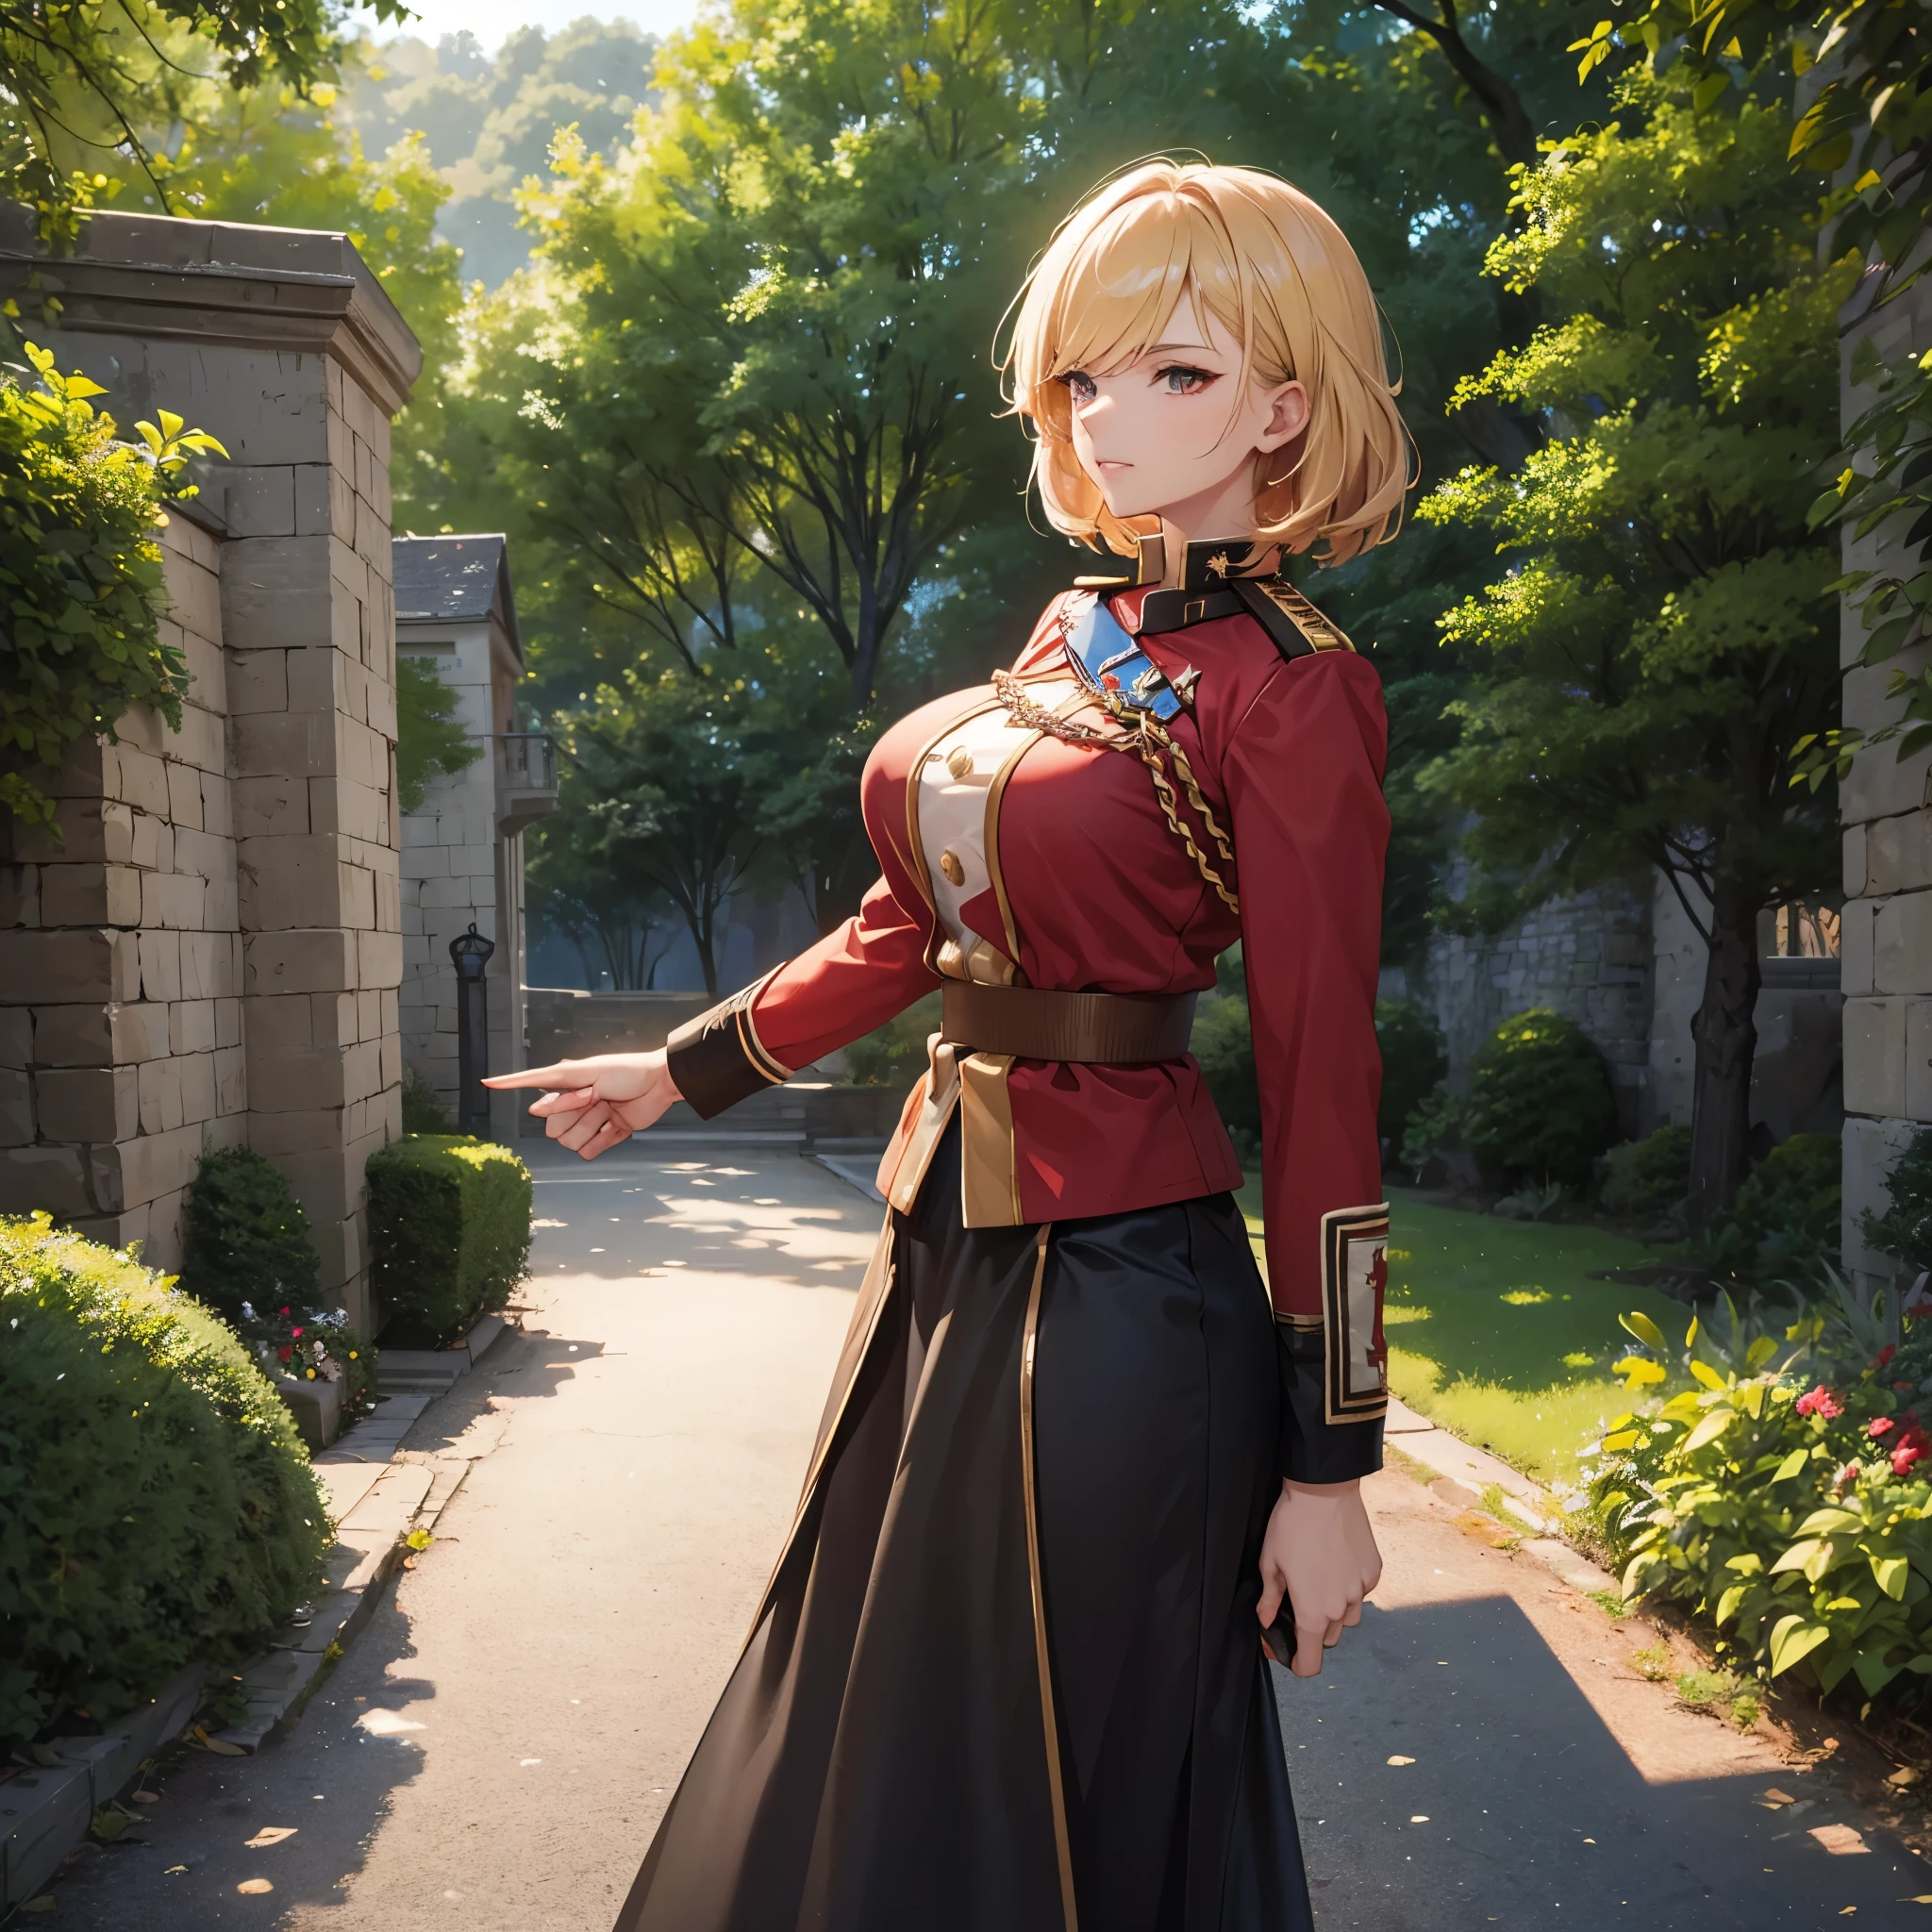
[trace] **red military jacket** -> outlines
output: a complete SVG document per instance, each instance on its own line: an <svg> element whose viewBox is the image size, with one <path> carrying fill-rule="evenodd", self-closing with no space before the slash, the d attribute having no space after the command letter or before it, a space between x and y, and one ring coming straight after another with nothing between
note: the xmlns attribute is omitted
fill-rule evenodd
<svg viewBox="0 0 1932 1932"><path fill-rule="evenodd" d="M1026 693L1063 715L1106 727L1108 720L1070 675L1063 632L1097 593L1187 704L1167 725L1235 854L1225 865L1199 811L1178 795L1179 817L1241 901L1237 916L1170 826L1141 758L1015 725L991 685L935 699L889 729L862 775L862 812L883 873L856 915L813 946L672 1037L671 1068L681 1092L705 1117L872 1031L951 977L1064 991L1158 995L1211 989L1216 957L1241 941L1261 1107L1267 1270L1284 1348L1302 1358L1304 1433L1372 1421L1375 1466L1385 1398L1380 1300L1387 1225L1375 1121L1381 1072L1374 1019L1388 815L1381 792L1387 726L1376 673L1310 606L1277 585L1236 598L1207 573L1226 547L1192 544L1181 591L1068 591L1048 607L1012 667ZM953 1110L961 1116L963 1220L968 1227L1072 1220L1213 1194L1241 1185L1241 1167L1193 1057L1140 1064L1068 1064L974 1053L936 1041L929 1073L910 1095L878 1176L892 1208L908 1209ZM1155 597L1188 621L1155 633L1141 623ZM1333 1480L1334 1456L1302 1456L1302 1474ZM951 837L936 875L932 820L943 814ZM1358 1463L1368 1432L1352 1430L1346 1465Z"/></svg>

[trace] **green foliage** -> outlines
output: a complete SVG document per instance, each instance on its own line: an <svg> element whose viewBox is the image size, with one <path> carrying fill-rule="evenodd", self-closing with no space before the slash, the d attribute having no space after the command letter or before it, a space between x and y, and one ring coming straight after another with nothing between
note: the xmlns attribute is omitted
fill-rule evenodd
<svg viewBox="0 0 1932 1932"><path fill-rule="evenodd" d="M1432 1158L1463 1143L1468 1103L1444 1082L1440 1084L1418 1105L1411 1115L1400 1147L1400 1162L1418 1177Z"/></svg>
<svg viewBox="0 0 1932 1932"><path fill-rule="evenodd" d="M260 1155L240 1146L204 1154L187 1196L181 1282L186 1291L228 1321L237 1321L246 1304L313 1309L319 1295L319 1263L305 1212L281 1171Z"/></svg>
<svg viewBox="0 0 1932 1932"><path fill-rule="evenodd" d="M1633 72L1617 85L1615 120L1556 144L1518 183L1522 224L1491 248L1489 272L1562 313L1521 348L1507 349L1458 392L1536 411L1553 433L1515 475L1495 466L1465 469L1423 502L1425 520L1467 523L1492 533L1508 571L1442 618L1443 636L1479 668L1478 691L1460 705L1461 741L1425 777L1440 799L1478 815L1466 849L1521 905L1660 867L1713 944L1695 1042L1701 1100L1692 1166L1692 1215L1700 1221L1741 1181L1750 1069L1748 972L1762 908L1817 893L1838 875L1837 824L1821 800L1788 785L1800 741L1828 724L1840 700L1834 551L1807 523L1818 474L1838 449L1837 312L1857 279L1857 257L1824 258L1818 201L1783 165L1791 129L1782 82L1719 110L1695 99L1689 77Z"/></svg>
<svg viewBox="0 0 1932 1932"><path fill-rule="evenodd" d="M846 1049L849 1076L854 1085L907 1089L925 1073L928 1061L927 1040L941 1024L941 995L935 992L925 996L876 1030L851 1043Z"/></svg>
<svg viewBox="0 0 1932 1932"><path fill-rule="evenodd" d="M473 743L456 717L458 696L441 678L433 660L420 655L398 653L396 659L397 734L395 750L398 802L405 812L421 808L429 781L439 775L454 775L475 763L482 755L482 746Z"/></svg>
<svg viewBox="0 0 1932 1932"><path fill-rule="evenodd" d="M345 1312L267 1301L259 1310L246 1301L231 1323L265 1374L308 1381L325 1380L341 1385L342 1426L373 1409L377 1394L378 1350L350 1327Z"/></svg>
<svg viewBox="0 0 1932 1932"><path fill-rule="evenodd" d="M1841 1145L1837 1135L1799 1134L1775 1147L1740 1190L1731 1207L1712 1219L1691 1252L1716 1274L1767 1289L1780 1282L1803 1282L1814 1277L1820 1263L1836 1259L1840 1249Z"/></svg>
<svg viewBox="0 0 1932 1932"><path fill-rule="evenodd" d="M1550 1009L1534 1008L1504 1022L1474 1058L1464 1132L1486 1173L1582 1186L1615 1132L1615 1106L1607 1066L1599 1050L1576 1023Z"/></svg>
<svg viewBox="0 0 1932 1932"><path fill-rule="evenodd" d="M165 601L160 550L154 538L167 487L193 455L222 446L164 410L159 425L141 423L137 445L118 442L114 420L90 403L103 389L78 374L61 375L52 353L28 342L25 348L38 377L30 386L13 370L0 370L0 633L7 644L0 666L0 806L31 822L51 820L52 805L32 775L36 767L58 766L75 741L106 731L132 706L154 705L177 728L187 680L180 653L158 640L158 620Z"/></svg>
<svg viewBox="0 0 1932 1932"><path fill-rule="evenodd" d="M1852 1676L1866 1698L1877 1697L1904 1673L1932 1675L1932 1490L1924 1478L1928 1441L1908 1382L1900 1382L1890 1347L1866 1363L1824 1363L1826 1380L1815 1380L1803 1348L1783 1351L1766 1331L1714 1362L1693 1322L1684 1357L1696 1383L1650 1412L1621 1414L1589 1453L1602 1457L1588 1478L1592 1509L1631 1601L1661 1591L1716 1626L1721 1660L1826 1692ZM1626 1318L1626 1324L1659 1355L1664 1340L1647 1318ZM1661 1365L1648 1361L1632 1384L1662 1378ZM1816 1335L1801 1322L1790 1336Z"/></svg>
<svg viewBox="0 0 1932 1932"><path fill-rule="evenodd" d="M456 1130L438 1091L414 1067L405 1064L401 1086L402 1128L405 1135L448 1135Z"/></svg>
<svg viewBox="0 0 1932 1932"><path fill-rule="evenodd" d="M1689 1128L1665 1124L1643 1140L1624 1143L1611 1149L1606 1158L1606 1174L1600 1192L1600 1203L1607 1214L1628 1221L1653 1224L1682 1206L1689 1189L1690 1141Z"/></svg>
<svg viewBox="0 0 1932 1932"><path fill-rule="evenodd" d="M1243 1160L1258 1158L1261 1134L1261 1112L1241 953L1238 946L1216 960L1217 989L1197 1005L1190 1044L1213 1101Z"/></svg>
<svg viewBox="0 0 1932 1932"><path fill-rule="evenodd" d="M1377 1133L1386 1146L1399 1147L1411 1119L1445 1075L1449 1062L1441 1030L1425 1010L1411 1001L1376 1001L1374 1025L1382 1064L1382 1080L1377 1120Z"/></svg>
<svg viewBox="0 0 1932 1932"><path fill-rule="evenodd" d="M12 194L35 207L43 236L70 238L75 212L108 181L92 168L125 156L156 176L166 169L165 143L143 136L158 42L209 57L225 86L251 91L276 80L300 89L326 74L339 51L342 9L332 0L168 0L136 9L100 0L75 0L60 8L16 8L0 16L0 166ZM405 11L394 0L371 0L378 20L396 21Z"/></svg>
<svg viewBox="0 0 1932 1932"><path fill-rule="evenodd" d="M411 1134L376 1152L368 1161L374 1288L394 1321L444 1341L460 1334L478 1314L504 1307L525 1273L531 1239L532 1184L525 1165L505 1147L458 1136Z"/></svg>
<svg viewBox="0 0 1932 1932"><path fill-rule="evenodd" d="M141 1704L190 1658L234 1661L284 1622L315 1584L330 1534L325 1505L288 1412L235 1337L214 1315L125 1256L53 1228L45 1214L0 1222L0 1746L20 1743L76 1705L106 1722Z"/></svg>
<svg viewBox="0 0 1932 1932"><path fill-rule="evenodd" d="M1932 1129L1920 1127L1887 1176L1888 1210L1881 1218L1865 1209L1861 1220L1866 1244L1919 1269L1932 1268Z"/></svg>

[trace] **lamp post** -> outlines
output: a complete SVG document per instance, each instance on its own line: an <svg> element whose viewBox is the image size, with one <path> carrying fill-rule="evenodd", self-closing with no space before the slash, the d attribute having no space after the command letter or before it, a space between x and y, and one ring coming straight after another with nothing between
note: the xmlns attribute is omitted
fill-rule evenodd
<svg viewBox="0 0 1932 1932"><path fill-rule="evenodd" d="M479 935L473 921L466 933L450 941L448 949L457 973L458 1003L458 1131L487 1139L489 1131L489 1094L479 1082L489 1073L486 966L495 948L491 941Z"/></svg>

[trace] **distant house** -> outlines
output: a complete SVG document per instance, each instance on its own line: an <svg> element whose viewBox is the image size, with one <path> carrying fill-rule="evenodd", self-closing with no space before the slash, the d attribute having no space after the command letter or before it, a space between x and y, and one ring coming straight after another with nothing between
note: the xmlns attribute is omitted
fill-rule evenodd
<svg viewBox="0 0 1932 1932"><path fill-rule="evenodd" d="M505 537L482 534L396 538L392 547L398 655L427 659L458 696L457 721L483 755L462 772L433 777L419 808L401 816L401 912L404 952L400 1017L404 1061L437 1092L454 1122L458 1111L458 984L448 944L472 927L496 946L487 968L490 1072L510 1071L524 1065L525 939L523 832L558 803L554 756L548 736L517 728L515 691L524 665ZM512 1095L492 1097L492 1135L513 1139L520 1111Z"/></svg>

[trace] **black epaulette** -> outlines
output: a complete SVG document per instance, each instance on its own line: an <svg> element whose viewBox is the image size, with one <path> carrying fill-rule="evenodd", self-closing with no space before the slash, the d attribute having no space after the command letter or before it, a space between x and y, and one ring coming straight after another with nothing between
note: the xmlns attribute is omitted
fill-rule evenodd
<svg viewBox="0 0 1932 1932"><path fill-rule="evenodd" d="M1307 598L1284 579L1236 578L1231 588L1241 606L1261 625L1284 659L1290 661L1313 653L1339 650L1354 652L1353 642Z"/></svg>

